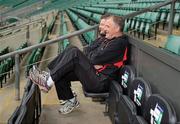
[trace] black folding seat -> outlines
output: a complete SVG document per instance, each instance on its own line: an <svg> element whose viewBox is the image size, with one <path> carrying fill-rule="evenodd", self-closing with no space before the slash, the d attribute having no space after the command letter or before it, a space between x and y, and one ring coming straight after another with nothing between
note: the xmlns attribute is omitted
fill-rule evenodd
<svg viewBox="0 0 180 124"><path fill-rule="evenodd" d="M24 113L25 112L25 108L21 107L23 106L22 103L26 100L24 99L28 99L25 97L27 97L31 89L32 84L31 80L28 80L26 86L24 88L24 93L22 99L21 105L16 108L16 109L11 116L8 121L8 124L14 124L18 122L22 119L22 116L24 116L23 112ZM21 117L19 117L20 115Z"/></svg>
<svg viewBox="0 0 180 124"><path fill-rule="evenodd" d="M25 94L20 105L15 111L11 117L9 118L8 123L9 124L34 124L38 123L40 114L39 109L40 106L41 108L40 102L39 105L37 104L36 97L38 97L37 94L37 92L41 92L36 90L39 90L38 86L34 84L33 83L31 87L27 87L30 88L27 90L29 90L26 95ZM30 81L27 86L31 86L30 85L32 82Z"/></svg>
<svg viewBox="0 0 180 124"><path fill-rule="evenodd" d="M32 82L30 79L28 79L26 84L24 88L24 93L22 99L22 100L26 98L30 90L33 83Z"/></svg>
<svg viewBox="0 0 180 124"><path fill-rule="evenodd" d="M22 104L22 106L26 106L27 110L27 111L23 119L23 124L30 123L28 124L37 123L38 119L39 118L36 118L38 115L36 108L37 104L36 106L36 95L37 85L33 84L32 84L31 88L25 99L23 99Z"/></svg>
<svg viewBox="0 0 180 124"><path fill-rule="evenodd" d="M175 121L177 121L176 114L176 113L173 107L169 101L168 101L164 98L158 94L154 94L149 97L147 102L146 103L145 108L143 112L143 117L137 116L136 117L136 123L139 124L145 124L142 122L146 121L149 124L149 123L154 124L174 124L179 123Z"/></svg>
<svg viewBox="0 0 180 124"><path fill-rule="evenodd" d="M107 92L98 93L90 92L87 91L83 88L82 87L84 95L87 97L95 98L96 100L96 98L101 99L100 102L104 104L105 104L105 110L104 114L107 115L107 110L108 112L107 108L108 110L108 101L109 95L109 91Z"/></svg>
<svg viewBox="0 0 180 124"><path fill-rule="evenodd" d="M132 82L129 87L128 93L128 97L127 95L121 95L118 102L117 107L117 115L115 120L117 124L129 124L134 123L134 117L139 114L142 114L142 112L144 108L146 102L149 96L151 96L151 89L150 85L141 78L135 78Z"/></svg>
<svg viewBox="0 0 180 124"><path fill-rule="evenodd" d="M28 115L27 111L27 107L24 105L22 105L20 109L20 112L17 119L16 120L13 124L31 124L31 121L28 121L26 117L27 113Z"/></svg>
<svg viewBox="0 0 180 124"><path fill-rule="evenodd" d="M113 81L110 86L109 94L108 105L108 113L113 124L114 122L115 124L115 117L117 114L117 104L119 100L120 96L121 96L123 91L122 88L124 89L124 93L126 94L127 89L129 86L129 85L134 78L135 74L134 73L134 68L131 66L125 65L127 66L123 66L120 70L120 74L118 82L117 81Z"/></svg>
<svg viewBox="0 0 180 124"><path fill-rule="evenodd" d="M120 72L118 81L121 86L123 90L123 94L127 95L128 93L128 89L130 85L130 83L134 80L135 76L135 70L133 66L126 65L124 66L120 69Z"/></svg>
<svg viewBox="0 0 180 124"><path fill-rule="evenodd" d="M145 104L147 100L149 97L150 96L152 95L151 87L149 83L147 82L142 78L138 77L137 79L136 77L130 85L128 95L133 102L135 103L137 112L138 115L142 115L143 109L144 111Z"/></svg>
<svg viewBox="0 0 180 124"><path fill-rule="evenodd" d="M8 120L8 124L15 124L15 123L17 119L20 114L20 107L18 106L15 110L11 116Z"/></svg>
<svg viewBox="0 0 180 124"><path fill-rule="evenodd" d="M115 117L117 113L117 107L116 107L119 100L119 96L123 95L122 94L122 89L118 82L114 81L113 81L110 86L108 104L108 114L111 120L112 124L116 123L115 122Z"/></svg>

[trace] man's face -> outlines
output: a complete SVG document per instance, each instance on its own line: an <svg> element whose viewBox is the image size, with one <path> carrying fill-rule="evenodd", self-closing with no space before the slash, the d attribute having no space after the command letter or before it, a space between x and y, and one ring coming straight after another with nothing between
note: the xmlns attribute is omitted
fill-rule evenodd
<svg viewBox="0 0 180 124"><path fill-rule="evenodd" d="M106 31L105 33L105 28L106 20L105 19L101 19L99 26L99 31L100 35L105 35Z"/></svg>
<svg viewBox="0 0 180 124"><path fill-rule="evenodd" d="M115 35L119 32L119 28L121 28L116 24L114 23L113 18L108 18L106 21L105 27L106 37L107 39L111 39L115 37Z"/></svg>

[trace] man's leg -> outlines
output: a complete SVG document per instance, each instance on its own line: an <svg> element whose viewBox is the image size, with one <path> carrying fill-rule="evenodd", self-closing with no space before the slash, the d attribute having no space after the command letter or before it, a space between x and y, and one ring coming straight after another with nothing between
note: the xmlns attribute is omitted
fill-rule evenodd
<svg viewBox="0 0 180 124"><path fill-rule="evenodd" d="M102 75L96 75L96 71L94 67L89 61L85 55L77 48L73 47L73 48L66 52L58 56L48 67L50 71L50 78L52 78L52 81L56 82L56 87L58 95L59 98L62 99L67 100L66 104L59 110L62 114L66 114L69 113L75 108L79 106L79 102L77 101L75 97L72 96L72 92L70 87L68 77L71 77L67 75L73 73L74 73L75 77L77 77L80 82L82 83L83 87L86 91L93 92L102 92L107 88L108 80L104 80L108 78L106 78ZM32 78L36 84L44 86L44 84L47 84L47 80L44 80L43 76L40 73L38 76L32 73ZM57 64L52 64L52 63L56 63ZM53 69L52 67L51 65L53 65Z"/></svg>
<svg viewBox="0 0 180 124"><path fill-rule="evenodd" d="M71 81L77 81L78 79L73 72L71 73L70 73L65 76L60 80L57 82L55 82L55 84L57 95L59 100L63 100L72 99L74 96L73 92L72 94L71 85Z"/></svg>
<svg viewBox="0 0 180 124"><path fill-rule="evenodd" d="M102 75L98 76L97 74L96 76L96 71L93 66L89 61L85 55L77 48L73 47L75 48L71 49L68 53L68 51L61 56L61 59L57 58L56 59L53 63L57 63L56 66L55 64L53 69L51 69L52 62L48 67L50 69L50 73L52 78L54 82L59 82L60 84L62 79L63 81L63 77L68 74L68 73L73 72L80 81L82 84L85 90L92 92L102 92L104 89L104 85L105 85L103 81L106 78Z"/></svg>
<svg viewBox="0 0 180 124"><path fill-rule="evenodd" d="M71 45L67 47L62 53L58 54L58 56L49 63L48 68L52 70L53 69L57 66L56 65L60 62L64 55L65 54L69 54L73 49L77 49L77 47L73 46L72 47Z"/></svg>

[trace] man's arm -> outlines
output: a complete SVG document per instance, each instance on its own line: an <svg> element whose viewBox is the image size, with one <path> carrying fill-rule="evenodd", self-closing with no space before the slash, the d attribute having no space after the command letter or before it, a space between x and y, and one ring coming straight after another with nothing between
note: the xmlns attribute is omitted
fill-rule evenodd
<svg viewBox="0 0 180 124"><path fill-rule="evenodd" d="M97 38L96 40L91 43L91 44L84 47L83 50L83 51L86 56L93 50L97 48L100 44L101 43L100 38Z"/></svg>
<svg viewBox="0 0 180 124"><path fill-rule="evenodd" d="M116 62L123 59L123 56L128 43L127 38L120 38L116 39L112 41L110 41L110 42L107 46L107 47L102 50L100 47L97 52L91 53L90 58L90 59L92 63L92 64L96 65L100 65L110 63Z"/></svg>

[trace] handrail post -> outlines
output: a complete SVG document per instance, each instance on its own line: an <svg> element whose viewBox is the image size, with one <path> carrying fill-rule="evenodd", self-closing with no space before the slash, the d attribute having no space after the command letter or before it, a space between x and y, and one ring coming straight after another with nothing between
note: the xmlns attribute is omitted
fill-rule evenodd
<svg viewBox="0 0 180 124"><path fill-rule="evenodd" d="M15 100L18 100L16 101L20 100L20 75L19 62L19 54L16 54L15 57Z"/></svg>
<svg viewBox="0 0 180 124"><path fill-rule="evenodd" d="M30 28L28 24L27 26L26 30L27 28L26 35L26 40L29 44L30 40Z"/></svg>
<svg viewBox="0 0 180 124"><path fill-rule="evenodd" d="M173 30L173 25L174 19L175 9L174 11L175 5L175 1L172 1L171 5L170 18L168 26L168 35L171 35Z"/></svg>

